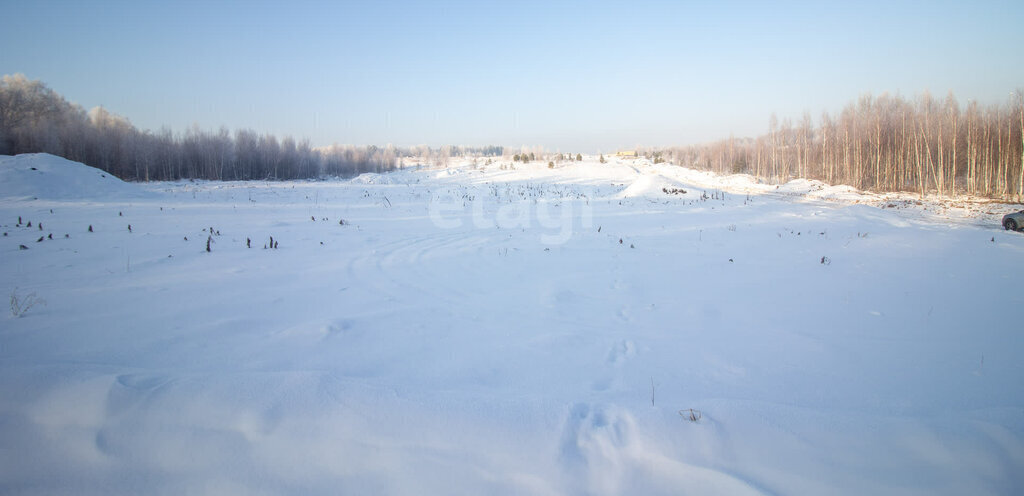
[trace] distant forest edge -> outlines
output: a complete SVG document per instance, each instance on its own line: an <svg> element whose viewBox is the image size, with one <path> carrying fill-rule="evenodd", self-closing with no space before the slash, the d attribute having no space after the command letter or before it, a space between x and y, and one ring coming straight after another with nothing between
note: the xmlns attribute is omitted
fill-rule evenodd
<svg viewBox="0 0 1024 496"><path fill-rule="evenodd" d="M951 94L939 102L927 92L910 102L899 96L862 96L835 116L824 113L816 126L807 112L798 124L771 116L768 134L755 138L735 138L698 145L637 150L656 162L668 162L722 174L745 173L769 182L781 183L794 178L817 179L829 184L846 184L865 190L900 191L951 196L961 194L1024 202L1024 93L1017 91L1003 104L980 106L975 100L962 107ZM0 154L46 152L100 168L123 179L144 181L195 178L216 180L297 179L355 175L365 172L383 172L401 167L406 159L445 167L452 156L502 156L520 152L499 146L473 147L452 146L407 148L341 145L313 149L308 141L257 133L248 129L207 131L194 126L179 134L165 127L157 132L137 130L128 120L98 107L88 111L71 103L39 81L31 81L21 74L0 78ZM564 160L562 153L546 154L538 146L529 152L538 159Z"/></svg>
<svg viewBox="0 0 1024 496"><path fill-rule="evenodd" d="M139 130L123 117L110 113L101 107L86 111L80 106L69 102L42 82L29 80L21 74L0 78L0 155L45 152L96 167L123 179L143 181L191 178L217 180L307 179L329 176L352 176L367 172L385 172L399 167L404 157L413 157L431 164L445 165L452 156L501 156L505 151L499 146L472 147L456 146L399 148L389 145L382 147L373 146L333 145L323 148L312 148L307 140L297 141L291 137L281 138L244 129L231 132L223 127L214 133L194 126L179 134L165 127L157 132Z"/></svg>
<svg viewBox="0 0 1024 496"><path fill-rule="evenodd" d="M656 160L665 160L722 174L746 173L770 182L784 182L795 177L820 180L829 184L847 184L863 190L916 192L922 195L934 193L947 196L962 194L1022 202L1024 198L1024 132L1024 92L1017 91L1002 105L980 106L975 100L962 107L951 93L942 101L937 101L927 92L912 101L886 94L876 97L865 95L847 106L835 117L823 112L820 124L815 126L807 112L798 124L771 117L768 134L754 139L729 139L707 144L643 151Z"/></svg>

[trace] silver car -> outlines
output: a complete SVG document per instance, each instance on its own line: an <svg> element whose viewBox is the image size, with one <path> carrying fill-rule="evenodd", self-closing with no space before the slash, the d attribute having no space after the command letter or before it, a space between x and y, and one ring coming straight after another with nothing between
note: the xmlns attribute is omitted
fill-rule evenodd
<svg viewBox="0 0 1024 496"><path fill-rule="evenodd" d="M1002 222L1003 227L1007 230L1017 230L1024 226L1024 210L1004 215Z"/></svg>

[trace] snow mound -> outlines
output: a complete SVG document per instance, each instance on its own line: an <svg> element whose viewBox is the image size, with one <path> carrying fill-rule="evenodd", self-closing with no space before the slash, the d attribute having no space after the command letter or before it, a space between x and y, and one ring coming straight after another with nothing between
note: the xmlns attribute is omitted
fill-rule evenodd
<svg viewBox="0 0 1024 496"><path fill-rule="evenodd" d="M351 180L351 183L356 184L388 185L394 183L393 179L387 175L376 173L363 173Z"/></svg>
<svg viewBox="0 0 1024 496"><path fill-rule="evenodd" d="M800 178L791 180L783 184L777 186L776 191L778 193L790 196L806 196L813 193L823 191L828 185L820 181Z"/></svg>
<svg viewBox="0 0 1024 496"><path fill-rule="evenodd" d="M719 183L718 189L728 189L739 192L750 192L768 190L770 186L754 176L747 174L733 174L725 176L717 176L709 172L709 176L716 182Z"/></svg>
<svg viewBox="0 0 1024 496"><path fill-rule="evenodd" d="M812 196L824 199L835 201L844 201L857 203L866 199L874 196L869 193L863 192L852 186L846 185L839 185L831 186L825 184L821 191Z"/></svg>
<svg viewBox="0 0 1024 496"><path fill-rule="evenodd" d="M835 201L847 201L856 203L864 199L867 194L850 185L829 185L823 182L817 180L801 179L794 179L778 187L776 192L789 196L794 196Z"/></svg>
<svg viewBox="0 0 1024 496"><path fill-rule="evenodd" d="M449 177L465 174L465 171L459 168L453 168L449 167L438 171L434 176L434 177L439 179Z"/></svg>
<svg viewBox="0 0 1024 496"><path fill-rule="evenodd" d="M690 192L683 184L679 182L659 174L644 174L637 178L619 194L619 198L627 198L647 196L685 195Z"/></svg>
<svg viewBox="0 0 1024 496"><path fill-rule="evenodd" d="M22 199L69 200L127 198L145 197L152 194L134 185L123 181L106 172L83 164L45 153L0 156L0 198Z"/></svg>

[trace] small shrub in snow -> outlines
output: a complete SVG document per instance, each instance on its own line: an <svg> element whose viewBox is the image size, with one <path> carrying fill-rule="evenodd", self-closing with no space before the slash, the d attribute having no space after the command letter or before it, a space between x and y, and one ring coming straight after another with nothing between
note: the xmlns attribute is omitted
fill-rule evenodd
<svg viewBox="0 0 1024 496"><path fill-rule="evenodd" d="M702 412L691 408L689 409L684 409L679 411L679 413L683 418L688 420L692 422L699 422L702 418Z"/></svg>
<svg viewBox="0 0 1024 496"><path fill-rule="evenodd" d="M11 293L10 298L10 306L12 315L19 318L29 311L28 310L37 305L44 305L46 304L45 300L38 298L35 292L33 292L23 296L19 295L16 287Z"/></svg>

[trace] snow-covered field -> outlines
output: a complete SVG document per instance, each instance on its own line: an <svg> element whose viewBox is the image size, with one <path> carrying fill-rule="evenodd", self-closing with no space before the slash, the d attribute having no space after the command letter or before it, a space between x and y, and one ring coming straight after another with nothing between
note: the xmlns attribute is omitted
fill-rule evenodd
<svg viewBox="0 0 1024 496"><path fill-rule="evenodd" d="M0 494L1019 494L1024 488L1024 234L1002 231L998 217L1018 206L863 194L848 188L798 180L777 188L742 176L722 177L642 160L523 165L504 162L364 175L350 181L126 184L83 165L39 155L0 158L0 288L23 304L32 292L46 302L0 318Z"/></svg>

